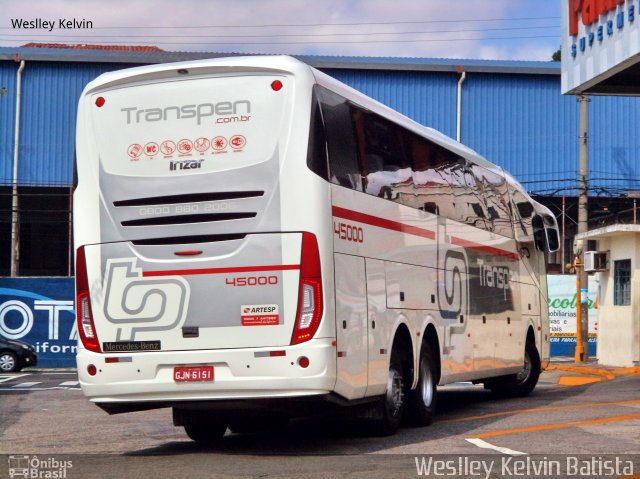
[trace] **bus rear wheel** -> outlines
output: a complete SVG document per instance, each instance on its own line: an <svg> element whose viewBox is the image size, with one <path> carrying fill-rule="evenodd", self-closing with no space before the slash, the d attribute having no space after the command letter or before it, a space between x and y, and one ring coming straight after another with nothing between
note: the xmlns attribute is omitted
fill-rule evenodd
<svg viewBox="0 0 640 479"><path fill-rule="evenodd" d="M218 418L212 417L203 412L190 412L180 414L180 422L189 438L198 443L204 445L211 445L220 443L227 429L227 425Z"/></svg>
<svg viewBox="0 0 640 479"><path fill-rule="evenodd" d="M237 417L229 421L229 429L234 433L242 434L249 433L256 433L272 431L274 430L279 431L284 430L288 425L290 421L288 417L278 416L261 417L257 416L248 416L244 417Z"/></svg>
<svg viewBox="0 0 640 479"><path fill-rule="evenodd" d="M422 349L419 367L419 377L416 389L408 391L407 396L407 409L405 413L407 423L412 426L420 427L428 425L432 423L435 415L437 393L436 370L435 360L433 358L433 353L426 343Z"/></svg>
<svg viewBox="0 0 640 479"><path fill-rule="evenodd" d="M380 398L377 406L378 412L378 418L376 422L376 433L381 436L386 436L394 434L399 428L403 413L405 404L405 381L402 372L403 371L401 363L397 355L392 355L388 373L386 390L385 395Z"/></svg>

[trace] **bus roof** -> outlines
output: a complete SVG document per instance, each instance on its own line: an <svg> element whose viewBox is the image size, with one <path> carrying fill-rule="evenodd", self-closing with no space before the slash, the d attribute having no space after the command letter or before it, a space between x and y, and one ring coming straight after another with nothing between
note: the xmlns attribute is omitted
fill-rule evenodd
<svg viewBox="0 0 640 479"><path fill-rule="evenodd" d="M286 55L236 56L141 66L105 73L89 83L84 90L85 95L97 90L102 90L134 82L175 78L177 70L188 70L191 77L227 71L264 72L276 72L291 73L301 77L308 76L310 82L314 82L327 87L363 107L379 114L451 151L473 163L503 175L508 183L522 191L531 202L538 205L526 192L522 185L499 166L492 163L472 149L434 129L420 124L387 106L295 58Z"/></svg>

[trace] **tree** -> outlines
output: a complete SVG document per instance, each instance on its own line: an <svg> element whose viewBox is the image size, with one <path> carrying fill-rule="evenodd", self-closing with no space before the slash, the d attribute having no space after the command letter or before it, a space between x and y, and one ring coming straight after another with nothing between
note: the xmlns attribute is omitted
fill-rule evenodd
<svg viewBox="0 0 640 479"><path fill-rule="evenodd" d="M553 53L552 56L552 61L561 61L561 49L559 49Z"/></svg>

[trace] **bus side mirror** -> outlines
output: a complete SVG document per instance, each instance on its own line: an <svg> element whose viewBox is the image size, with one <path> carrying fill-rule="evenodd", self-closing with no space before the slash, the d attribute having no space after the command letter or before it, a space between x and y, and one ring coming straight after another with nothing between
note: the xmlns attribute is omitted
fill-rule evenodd
<svg viewBox="0 0 640 479"><path fill-rule="evenodd" d="M546 227L545 229L547 244L549 251L552 252L558 251L560 248L560 241L558 231L556 228L550 227Z"/></svg>
<svg viewBox="0 0 640 479"><path fill-rule="evenodd" d="M549 252L554 252L560 250L560 241L557 224L554 216L544 215L543 220L547 246Z"/></svg>

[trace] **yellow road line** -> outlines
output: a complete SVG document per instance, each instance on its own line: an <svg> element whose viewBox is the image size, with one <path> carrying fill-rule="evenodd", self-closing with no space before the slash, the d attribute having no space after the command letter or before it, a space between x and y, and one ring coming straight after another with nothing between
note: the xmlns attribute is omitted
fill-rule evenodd
<svg viewBox="0 0 640 479"><path fill-rule="evenodd" d="M594 407L599 407L617 405L623 405L627 404L640 403L640 399L629 400L610 402L599 402L561 406L551 406L505 411L474 416L468 416L460 418L447 419L437 422L440 423L470 421L496 417L517 414L571 409L576 409Z"/></svg>
<svg viewBox="0 0 640 479"><path fill-rule="evenodd" d="M558 385L569 386L580 386L594 383L603 381L603 378L598 378L579 376L581 377L569 376L561 376L558 381Z"/></svg>
<svg viewBox="0 0 640 479"><path fill-rule="evenodd" d="M479 434L472 436L475 438L484 438L505 435L541 431L558 429L563 428L579 427L589 425L594 425L620 421L640 419L640 414L634 414L630 415L626 415L592 420L581 421L566 423L549 424L515 429L493 431Z"/></svg>

